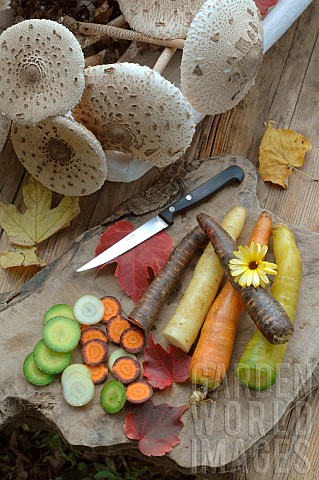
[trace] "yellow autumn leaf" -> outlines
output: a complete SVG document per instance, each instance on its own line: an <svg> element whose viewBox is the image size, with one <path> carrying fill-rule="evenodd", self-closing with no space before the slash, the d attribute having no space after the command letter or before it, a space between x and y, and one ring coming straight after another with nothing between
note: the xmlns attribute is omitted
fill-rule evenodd
<svg viewBox="0 0 319 480"><path fill-rule="evenodd" d="M286 190L288 186L287 179L292 172L294 166L296 168L304 166L304 159L306 152L312 147L309 141L305 136L288 129L275 129L270 121L259 146L259 172L263 181L269 181L273 183L281 185Z"/></svg>
<svg viewBox="0 0 319 480"><path fill-rule="evenodd" d="M35 247L20 247L13 251L8 251L0 252L0 266L5 269L15 267L22 267L20 266L26 267L36 265L42 267L46 265L44 261L39 257L37 256Z"/></svg>
<svg viewBox="0 0 319 480"><path fill-rule="evenodd" d="M26 209L23 213L19 211L15 205L11 204L7 205L0 202L0 225L6 233L11 243L24 246L30 246L38 244L45 240L62 229L70 225L70 223L80 212L78 197L63 197L58 206L51 210L52 196L52 192L44 186L33 177L30 177L29 181L23 188L23 198Z"/></svg>

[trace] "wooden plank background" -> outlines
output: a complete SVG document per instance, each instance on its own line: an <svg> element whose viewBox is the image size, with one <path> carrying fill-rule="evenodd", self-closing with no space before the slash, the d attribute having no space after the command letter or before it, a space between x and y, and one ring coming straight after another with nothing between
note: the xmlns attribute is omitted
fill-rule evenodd
<svg viewBox="0 0 319 480"><path fill-rule="evenodd" d="M315 0L289 30L265 56L255 85L245 99L233 110L224 114L205 118L198 127L192 146L186 157L191 160L197 158L202 160L209 156L240 155L247 157L254 165L258 166L258 149L267 121L273 120L279 128L290 128L307 136L313 147L308 153L302 171L319 179L319 164L317 160L319 145L319 40L319 0ZM210 473L209 479L217 480L273 480L318 479L319 457L317 445L319 434L319 392L318 390L288 414L275 437L262 448L257 456L236 473ZM38 250L47 263L64 253L77 237L88 229L103 222L120 203L134 195L145 191L160 178L161 171L154 168L139 180L128 184L106 182L100 191L88 197L80 198L81 214L72 222L72 226L43 243ZM257 193L262 207L274 212L286 221L319 233L319 183L295 172L290 177L288 191L259 181ZM9 139L0 156L0 201L15 204L23 210L23 204L21 190L28 176L13 152ZM20 289L25 282L37 272L38 268L22 269L17 268L6 271L0 270L0 300L4 299ZM0 251L7 249L9 245L5 234L0 231ZM54 203L60 199L54 194Z"/></svg>

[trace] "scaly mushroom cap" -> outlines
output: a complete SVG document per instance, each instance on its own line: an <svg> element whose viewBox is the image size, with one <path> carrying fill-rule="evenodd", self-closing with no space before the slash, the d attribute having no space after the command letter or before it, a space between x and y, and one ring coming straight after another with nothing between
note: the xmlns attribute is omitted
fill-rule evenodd
<svg viewBox="0 0 319 480"><path fill-rule="evenodd" d="M155 38L163 39L186 38L188 29L195 15L206 0L118 0L121 11L132 29Z"/></svg>
<svg viewBox="0 0 319 480"><path fill-rule="evenodd" d="M255 82L255 77L262 62L263 46L263 27L259 12L253 0L208 0L196 15L190 27L183 51L181 66L181 82L183 92L195 109L203 113L210 115L224 112L234 107L244 97Z"/></svg>
<svg viewBox="0 0 319 480"><path fill-rule="evenodd" d="M107 175L107 168L105 155L101 145L91 132L75 121L66 117L58 116L42 121L35 125L29 125L18 123L12 124L11 135L14 149L18 157L27 170L44 185L55 192L68 196L80 196L87 195L96 191L103 185Z"/></svg>
<svg viewBox="0 0 319 480"><path fill-rule="evenodd" d="M35 123L51 116L64 114L74 107L81 97L84 87L84 57L79 43L71 32L65 27L56 22L49 20L32 19L23 21L8 28L1 34L0 41L0 111L15 121L26 123Z"/></svg>
<svg viewBox="0 0 319 480"><path fill-rule="evenodd" d="M105 150L114 150L126 153L160 167L165 166L176 161L185 151L190 144L195 130L195 126L189 103L183 96L178 88L148 67L130 63L95 66L85 69L85 76L86 86L80 102L73 110L73 114L76 120L82 123L93 132Z"/></svg>

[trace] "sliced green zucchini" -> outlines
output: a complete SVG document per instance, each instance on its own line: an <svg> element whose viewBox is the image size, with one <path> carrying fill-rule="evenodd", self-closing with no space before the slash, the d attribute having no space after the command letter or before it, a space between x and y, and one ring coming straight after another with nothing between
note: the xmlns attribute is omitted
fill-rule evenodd
<svg viewBox="0 0 319 480"><path fill-rule="evenodd" d="M57 352L49 349L42 339L41 339L34 348L33 352L34 360L39 369L46 373L51 374L56 374L60 373L70 364L71 358L71 352Z"/></svg>
<svg viewBox="0 0 319 480"><path fill-rule="evenodd" d="M70 318L61 316L62 317L54 317L48 320L43 327L42 334L44 343L48 346L47 347L56 352L70 352L78 345L80 338L81 331L80 330L80 326L78 322Z"/></svg>
<svg viewBox="0 0 319 480"><path fill-rule="evenodd" d="M55 375L46 373L40 370L37 366L34 360L33 353L32 351L25 359L23 365L23 371L24 375L29 382L34 385L40 386L44 386L52 383L55 378Z"/></svg>
<svg viewBox="0 0 319 480"><path fill-rule="evenodd" d="M123 407L126 401L126 391L124 385L118 381L114 379L110 380L104 385L100 395L100 401L102 405L106 412L114 414L120 411Z"/></svg>
<svg viewBox="0 0 319 480"><path fill-rule="evenodd" d="M71 306L67 304L56 304L52 306L45 312L43 320L43 324L44 324L50 319L57 316L61 316L71 318L75 321L75 319L72 306Z"/></svg>

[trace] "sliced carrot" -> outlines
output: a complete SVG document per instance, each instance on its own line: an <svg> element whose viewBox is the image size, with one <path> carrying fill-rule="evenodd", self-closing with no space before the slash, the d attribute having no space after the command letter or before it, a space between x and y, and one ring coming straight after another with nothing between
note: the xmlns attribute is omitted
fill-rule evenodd
<svg viewBox="0 0 319 480"><path fill-rule="evenodd" d="M124 317L120 315L116 315L118 316L113 317L107 322L106 327L106 332L107 338L111 341L116 344L120 344L120 338L122 333L127 329L131 327L131 323Z"/></svg>
<svg viewBox="0 0 319 480"><path fill-rule="evenodd" d="M104 305L104 315L102 319L102 323L106 323L113 317L121 314L121 305L120 303L115 297L111 296L105 296L100 299Z"/></svg>
<svg viewBox="0 0 319 480"><path fill-rule="evenodd" d="M139 362L135 359L129 356L122 356L116 360L113 364L112 369L113 376L123 384L127 384L132 382L138 378L141 372L141 366Z"/></svg>
<svg viewBox="0 0 319 480"><path fill-rule="evenodd" d="M121 345L127 352L132 353L137 353L141 351L144 347L145 343L145 335L143 331L138 327L133 326L123 331L122 336L121 334L120 341Z"/></svg>
<svg viewBox="0 0 319 480"><path fill-rule="evenodd" d="M194 352L192 358L190 368L190 378L193 384L201 385L210 390L217 388L222 382L225 376L230 363L234 344L237 324L240 315L244 307L240 297L228 280L211 306L207 314ZM254 242L263 245L268 245L272 228L272 216L264 210L259 216L251 235L249 243Z"/></svg>
<svg viewBox="0 0 319 480"><path fill-rule="evenodd" d="M153 392L153 388L149 384L144 381L136 381L131 383L127 386L126 393L126 398L129 402L137 404L138 403L142 403L148 400L152 396Z"/></svg>
<svg viewBox="0 0 319 480"><path fill-rule="evenodd" d="M99 339L95 339L87 341L82 347L81 352L83 362L87 365L96 366L101 364L105 362L108 354L108 346L106 342Z"/></svg>
<svg viewBox="0 0 319 480"><path fill-rule="evenodd" d="M84 329L81 333L80 341L81 345L84 345L87 341L95 339L99 339L105 342L109 341L108 340L105 332L99 327L94 326L90 326L89 328Z"/></svg>
<svg viewBox="0 0 319 480"><path fill-rule="evenodd" d="M80 324L80 328L81 332L86 329L89 328L93 327L91 326L93 325L84 324Z"/></svg>
<svg viewBox="0 0 319 480"><path fill-rule="evenodd" d="M104 382L105 381L107 377L109 372L108 368L107 363L104 362L99 365L95 366L90 365L86 365L89 369L91 373L93 383L95 384L99 384Z"/></svg>

